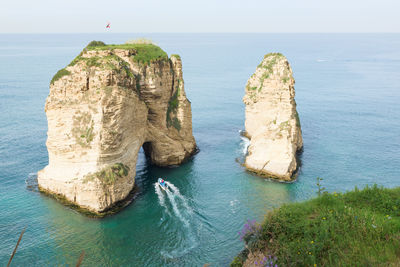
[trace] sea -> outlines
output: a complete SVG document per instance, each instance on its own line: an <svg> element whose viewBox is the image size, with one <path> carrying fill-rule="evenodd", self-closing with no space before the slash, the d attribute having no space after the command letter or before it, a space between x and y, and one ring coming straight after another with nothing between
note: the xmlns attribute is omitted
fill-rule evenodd
<svg viewBox="0 0 400 267"><path fill-rule="evenodd" d="M391 188L400 185L400 34L188 34L103 33L99 34L0 34L0 265L6 265L22 231L26 230L10 266L74 266L84 251L82 266L204 266L227 266L244 246L238 234L247 220L256 220L261 223L268 212L284 204L310 199L317 196L317 177L323 178L322 185L329 192L343 192L376 184ZM88 217L37 191L36 173L48 164L46 144L47 122L44 107L52 76L71 61L91 40L99 40L109 43L120 43L142 37L151 39L169 54L179 54L182 58L185 89L192 106L193 130L200 152L187 162L178 167L162 168L151 165L141 150L138 160L136 182L138 193L133 202L118 214L101 219ZM245 119L243 98L247 81L265 54L280 51L289 61L294 73L297 108L300 118L305 148L300 156L301 165L297 180L292 183L281 183L260 178L246 171L241 165L249 142L239 134L244 128ZM162 192L155 184L158 177L164 177L170 184L170 192Z"/></svg>

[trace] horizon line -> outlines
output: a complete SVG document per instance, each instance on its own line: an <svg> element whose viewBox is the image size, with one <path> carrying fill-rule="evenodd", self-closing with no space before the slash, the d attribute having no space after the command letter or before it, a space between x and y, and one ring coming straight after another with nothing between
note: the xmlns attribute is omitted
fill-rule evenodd
<svg viewBox="0 0 400 267"><path fill-rule="evenodd" d="M400 30L399 32L341 32L336 32L0 32L0 34L400 34Z"/></svg>

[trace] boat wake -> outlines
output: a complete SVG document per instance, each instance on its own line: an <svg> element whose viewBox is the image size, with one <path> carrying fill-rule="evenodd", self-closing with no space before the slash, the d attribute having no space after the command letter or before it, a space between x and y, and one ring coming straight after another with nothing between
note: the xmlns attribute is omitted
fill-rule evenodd
<svg viewBox="0 0 400 267"><path fill-rule="evenodd" d="M159 182L155 183L155 191L158 197L159 203L162 207L164 207L165 210L168 215L171 215L167 206L165 202L165 196L162 191L158 184L158 183Z"/></svg>
<svg viewBox="0 0 400 267"><path fill-rule="evenodd" d="M165 250L161 251L162 256L169 259L176 258L180 257L188 253L191 249L195 248L198 244L194 229L195 228L195 224L192 219L193 214L193 210L190 206L187 198L181 194L179 190L175 185L170 182L165 181L168 187L167 191L162 190L157 181L154 185L156 194L157 194L160 206L162 206L166 216L173 221L175 220L174 224L178 221L184 226L178 229L186 237L179 240L186 244L183 244L178 241L170 251ZM165 223L163 219L161 220Z"/></svg>
<svg viewBox="0 0 400 267"><path fill-rule="evenodd" d="M188 204L188 202L186 198L182 195L177 187L171 183L166 181L167 186L172 190L168 190L167 193L167 195L169 191L172 191L172 194L182 201L182 205L186 211L190 214L193 214L193 210L192 209Z"/></svg>
<svg viewBox="0 0 400 267"><path fill-rule="evenodd" d="M158 197L159 203L164 209L166 213L170 216L172 216L170 209L171 207L173 215L177 218L186 226L188 226L190 218L193 213L193 209L189 206L188 201L180 192L178 188L173 184L169 182L165 181L168 187L164 194L157 182L154 185L156 193ZM168 199L168 203L166 202Z"/></svg>

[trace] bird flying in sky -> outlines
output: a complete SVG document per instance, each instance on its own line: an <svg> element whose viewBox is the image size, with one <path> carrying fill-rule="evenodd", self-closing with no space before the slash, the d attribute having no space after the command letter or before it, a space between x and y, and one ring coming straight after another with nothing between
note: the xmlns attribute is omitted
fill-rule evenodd
<svg viewBox="0 0 400 267"><path fill-rule="evenodd" d="M108 22L106 26L106 28L110 28L110 23Z"/></svg>

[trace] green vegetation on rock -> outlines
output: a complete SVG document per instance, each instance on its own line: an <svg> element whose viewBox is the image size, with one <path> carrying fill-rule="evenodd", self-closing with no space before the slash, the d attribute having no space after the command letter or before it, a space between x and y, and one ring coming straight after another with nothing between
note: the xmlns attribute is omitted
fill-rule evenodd
<svg viewBox="0 0 400 267"><path fill-rule="evenodd" d="M269 53L264 56L264 58L270 57L273 56L276 58L280 58L285 56L284 55L278 52L271 52L273 53Z"/></svg>
<svg viewBox="0 0 400 267"><path fill-rule="evenodd" d="M124 71L128 77L132 78L136 77L135 76L132 72L128 63L121 58L116 55L110 55L102 57L94 56L86 58L79 55L69 64L69 66L73 66L77 64L79 62L84 62L86 67L87 68L96 67L102 69L110 69L116 71L117 73L121 73L121 71Z"/></svg>
<svg viewBox="0 0 400 267"><path fill-rule="evenodd" d="M264 56L264 60L257 66L257 68L263 68L267 71L261 76L260 81L260 85L258 89L258 93L259 92L261 91L265 80L269 78L273 73L273 68L277 63L278 60L283 57L284 59L284 56L280 53L270 53ZM288 80L288 78L284 77L286 78L282 78L285 84ZM266 58L267 60L265 63L264 61Z"/></svg>
<svg viewBox="0 0 400 267"><path fill-rule="evenodd" d="M171 125L176 129L177 129L179 132L181 128L181 124L178 118L174 117L172 120Z"/></svg>
<svg viewBox="0 0 400 267"><path fill-rule="evenodd" d="M128 43L122 44L110 44L108 45L103 42L99 41L92 41L85 47L84 51L87 50L91 51L94 50L106 50L123 49L130 50L135 53L131 57L132 61L143 64L148 64L155 61L162 60L168 60L168 56L166 52L156 45L149 42ZM95 64L100 57L82 58L83 51L67 66L73 66L82 60L86 61L93 60L87 64L90 66L99 66Z"/></svg>
<svg viewBox="0 0 400 267"><path fill-rule="evenodd" d="M122 69L126 74L127 76L131 78L135 78L135 76L132 72L128 63L119 57L115 55L111 55L103 58L108 65L107 66L112 69L119 73Z"/></svg>
<svg viewBox="0 0 400 267"><path fill-rule="evenodd" d="M119 49L134 50L136 54L131 56L132 60L139 63L148 64L154 61L161 60L168 60L168 56L166 52L156 45L149 43L129 43L125 44L114 44L90 46L85 47L88 50L108 50Z"/></svg>
<svg viewBox="0 0 400 267"><path fill-rule="evenodd" d="M91 67L101 67L102 65L100 61L101 59L98 57L90 57L85 60L86 62L86 66L90 68Z"/></svg>
<svg viewBox="0 0 400 267"><path fill-rule="evenodd" d="M181 125L179 119L175 117L176 115L177 109L179 105L178 97L180 93L180 88L178 87L176 91L171 97L168 104L167 113L166 117L167 127L170 127L171 125L179 131L181 129ZM171 113L174 115L172 119Z"/></svg>
<svg viewBox="0 0 400 267"><path fill-rule="evenodd" d="M90 42L87 46L87 48L96 47L104 46L106 45L105 43L101 41L96 41L94 40Z"/></svg>
<svg viewBox="0 0 400 267"><path fill-rule="evenodd" d="M77 114L73 116L73 122L72 135L75 139L76 143L85 148L90 148L90 145L94 137L94 122L90 113L88 112L78 112Z"/></svg>
<svg viewBox="0 0 400 267"><path fill-rule="evenodd" d="M247 233L245 242L248 248L243 251L236 257L231 266L241 266L249 252L260 253L266 256L270 255L277 257L276 262L278 266L397 266L400 261L400 188L389 189L381 188L375 185L361 190L356 190L342 194L334 192L335 193L320 192L320 196L305 202L287 204L267 214L265 221L251 233Z"/></svg>
<svg viewBox="0 0 400 267"><path fill-rule="evenodd" d="M298 112L297 111L296 109L296 114L295 115L296 119L296 123L297 127L301 128L301 126Z"/></svg>
<svg viewBox="0 0 400 267"><path fill-rule="evenodd" d="M64 76L72 74L67 70L64 68L60 70L53 76L53 77L50 83L51 84L52 84L56 81L63 77Z"/></svg>
<svg viewBox="0 0 400 267"><path fill-rule="evenodd" d="M108 166L97 172L86 176L84 182L92 181L96 178L104 185L110 185L114 184L117 180L118 179L127 176L129 172L129 167L121 163L118 163Z"/></svg>
<svg viewBox="0 0 400 267"><path fill-rule="evenodd" d="M164 51L159 47L153 44L134 44L136 45L132 45L137 52L137 54L132 57L133 61L140 63L147 64L148 64L154 61L161 60L168 60L168 56L166 52Z"/></svg>
<svg viewBox="0 0 400 267"><path fill-rule="evenodd" d="M279 129L280 127L280 131L284 131L285 130L290 131L290 127L291 129L289 122L290 121L285 121L281 123L280 122Z"/></svg>
<svg viewBox="0 0 400 267"><path fill-rule="evenodd" d="M181 60L181 59L180 55L176 54L171 54L171 57L174 57L180 60Z"/></svg>
<svg viewBox="0 0 400 267"><path fill-rule="evenodd" d="M82 61L82 57L81 57L83 53L82 51L78 56L77 56L70 62L68 66L73 66L77 64L81 59Z"/></svg>

